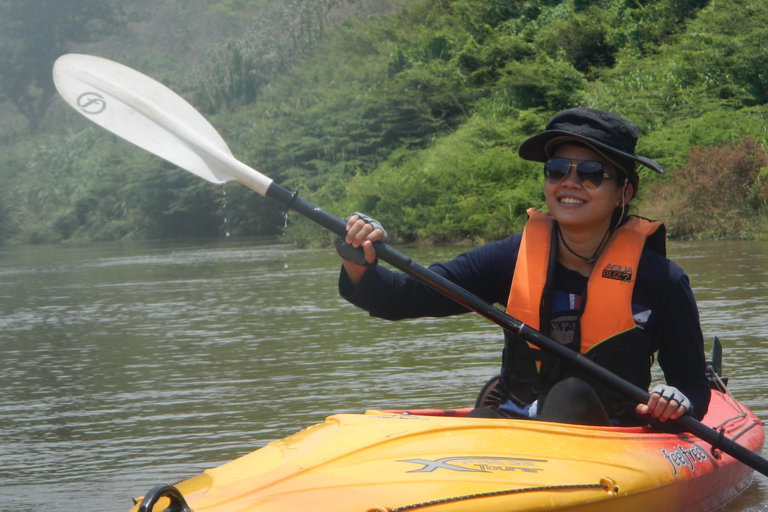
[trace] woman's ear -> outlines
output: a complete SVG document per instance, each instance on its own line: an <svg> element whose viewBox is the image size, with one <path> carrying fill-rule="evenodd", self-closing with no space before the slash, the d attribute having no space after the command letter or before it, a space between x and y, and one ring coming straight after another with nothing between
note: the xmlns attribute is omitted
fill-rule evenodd
<svg viewBox="0 0 768 512"><path fill-rule="evenodd" d="M634 193L633 186L629 183L628 179L625 178L624 184L621 189L621 194L616 202L616 207L624 207L632 198Z"/></svg>
<svg viewBox="0 0 768 512"><path fill-rule="evenodd" d="M627 182L625 194L624 193L625 198L624 202L627 203L634 197L634 189L632 184Z"/></svg>

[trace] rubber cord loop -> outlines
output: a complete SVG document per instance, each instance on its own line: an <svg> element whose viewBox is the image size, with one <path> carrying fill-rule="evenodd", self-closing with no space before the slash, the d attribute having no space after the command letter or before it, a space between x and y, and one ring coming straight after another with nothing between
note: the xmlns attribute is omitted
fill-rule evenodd
<svg viewBox="0 0 768 512"><path fill-rule="evenodd" d="M175 487L171 485L159 485L149 490L142 500L138 508L138 512L152 512L153 507L161 498L165 497L170 500L170 505L162 512L192 512L180 491Z"/></svg>

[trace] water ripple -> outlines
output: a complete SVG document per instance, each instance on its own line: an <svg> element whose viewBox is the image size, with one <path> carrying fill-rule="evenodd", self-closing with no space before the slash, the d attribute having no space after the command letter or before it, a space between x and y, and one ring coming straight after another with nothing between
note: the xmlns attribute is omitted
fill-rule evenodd
<svg viewBox="0 0 768 512"><path fill-rule="evenodd" d="M244 454L338 412L359 412L369 408L470 406L484 381L498 371L502 342L499 328L473 314L451 319L425 319L392 323L373 319L340 299L335 289L339 263L333 251L299 250L227 240L94 245L89 247L7 248L0 253L0 291L3 365L0 374L5 399L0 404L0 503L12 512L128 510L131 500L157 483L176 481ZM670 253L690 275L708 344L715 335L724 342L726 372L731 378L733 392L765 419L768 415L768 401L763 375L768 352L768 306L765 302L768 244L671 244ZM760 476L747 492L723 510L729 512L762 506L768 485ZM415 259L426 263L455 255L455 248L429 248L413 251Z"/></svg>

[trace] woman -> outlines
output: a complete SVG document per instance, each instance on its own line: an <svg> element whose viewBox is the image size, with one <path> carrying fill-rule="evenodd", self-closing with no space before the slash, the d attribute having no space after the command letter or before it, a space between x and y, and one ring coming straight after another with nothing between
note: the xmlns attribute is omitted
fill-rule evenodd
<svg viewBox="0 0 768 512"><path fill-rule="evenodd" d="M663 422L689 413L699 420L707 411L710 397L698 310L685 273L665 257L664 228L660 223L627 215L630 200L636 196L639 184L636 162L660 173L659 164L634 153L639 132L633 124L609 112L580 108L555 114L544 131L526 140L518 150L521 158L544 163L544 191L549 213L541 213L531 209L524 233L472 250L448 262L429 267L488 302L506 304L509 314L574 350L582 352L611 371L646 390L650 384L650 369L656 353L667 383L654 388L647 404L637 404L506 331L500 380L492 395L497 399L490 407L476 409L473 416L530 418L567 423L629 425ZM387 235L377 222L359 213L348 218L346 239L336 244L344 261L339 283L341 296L375 316L392 320L425 316L444 316L463 313L468 310L411 277L378 267L373 243Z"/></svg>

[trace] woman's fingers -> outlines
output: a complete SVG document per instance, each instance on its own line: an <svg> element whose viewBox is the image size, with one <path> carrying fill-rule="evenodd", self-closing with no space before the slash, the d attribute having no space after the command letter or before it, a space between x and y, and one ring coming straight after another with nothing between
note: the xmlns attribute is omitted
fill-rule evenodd
<svg viewBox="0 0 768 512"><path fill-rule="evenodd" d="M675 419L683 415L687 412L687 407L675 399L671 399L656 392L652 392L647 404L638 404L635 411L639 414L648 414L652 417L662 422L672 419Z"/></svg>
<svg viewBox="0 0 768 512"><path fill-rule="evenodd" d="M345 240L348 243L356 247L362 245L364 241L369 241L371 242L381 240L385 233L380 229L376 228L371 224L363 220L356 215L352 215L347 222L347 234Z"/></svg>

